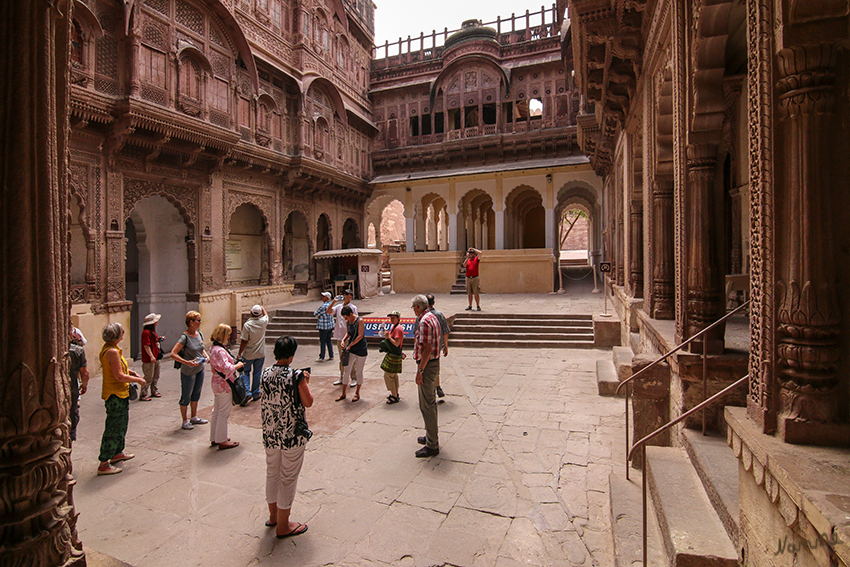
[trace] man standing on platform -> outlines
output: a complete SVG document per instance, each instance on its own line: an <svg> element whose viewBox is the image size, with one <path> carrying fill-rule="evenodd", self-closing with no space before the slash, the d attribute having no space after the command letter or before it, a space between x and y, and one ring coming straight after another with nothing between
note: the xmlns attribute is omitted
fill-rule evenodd
<svg viewBox="0 0 850 567"><path fill-rule="evenodd" d="M413 357L416 362L416 376L415 380L418 387L420 409L424 422L426 435L417 438L418 443L425 445L414 454L419 458L430 457L439 454L438 429L438 415L435 391L437 377L439 373L439 336L440 332L439 323L435 315L428 310L428 299L421 294L414 297L412 301L412 308L417 317L418 326L415 335Z"/></svg>
<svg viewBox="0 0 850 567"><path fill-rule="evenodd" d="M342 348L341 343L347 333L347 322L341 313L342 308L347 305L351 307L353 315L358 316L357 308L351 301L353 294L352 290L346 288L341 299L337 297L330 303L327 309L327 313L333 316L335 321L335 325L333 337L337 344L340 362L339 367L340 377L333 385L341 385L344 378L343 373L344 367L342 363ZM351 369L350 383L349 387L355 388L357 386L354 365L350 365Z"/></svg>
<svg viewBox="0 0 850 567"><path fill-rule="evenodd" d="M434 307L435 301L435 296L431 293L427 293L426 298L428 299L429 309L432 314L437 318L440 328L440 335L442 350L442 354L444 357L448 355L448 350L447 346L448 342L448 337L450 330L447 320L443 313L438 310ZM436 394L439 398L443 398L445 395L440 384L440 376L438 372L436 383Z"/></svg>
<svg viewBox="0 0 850 567"><path fill-rule="evenodd" d="M269 323L269 318L266 309L260 305L254 305L251 310L251 317L243 324L240 346L238 356L244 358L243 377L248 395L243 405L247 405L249 401L258 401L260 397L260 381L265 358L264 353L266 329Z"/></svg>
<svg viewBox="0 0 850 567"><path fill-rule="evenodd" d="M328 312L332 295L330 292L322 292L321 296L323 302L314 312L314 316L317 317L317 328L319 332L320 346L320 353L315 362L325 362L325 352L327 349L328 360L332 361L334 359L332 341L331 342L334 328L334 319Z"/></svg>
<svg viewBox="0 0 850 567"><path fill-rule="evenodd" d="M480 299L479 266L481 251L470 246L462 266L466 269L465 279L468 298L468 306L465 310L472 311L473 294L475 299L477 310L481 312Z"/></svg>

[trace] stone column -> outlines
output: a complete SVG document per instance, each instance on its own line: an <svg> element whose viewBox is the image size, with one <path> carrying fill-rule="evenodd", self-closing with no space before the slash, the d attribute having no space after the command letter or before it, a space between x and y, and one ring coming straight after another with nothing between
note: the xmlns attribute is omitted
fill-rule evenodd
<svg viewBox="0 0 850 567"><path fill-rule="evenodd" d="M672 320L675 314L674 259L675 248L673 235L674 217L673 182L670 177L658 176L655 181L652 192L653 208L653 217L652 254L653 260L651 290L653 297L651 316L656 319Z"/></svg>
<svg viewBox="0 0 850 567"><path fill-rule="evenodd" d="M495 249L500 250L505 249L505 233L504 210L495 210Z"/></svg>
<svg viewBox="0 0 850 567"><path fill-rule="evenodd" d="M135 23L129 34L131 62L129 67L130 73L130 97L137 98L140 96L140 78L139 74L140 64L141 39L140 18L133 18Z"/></svg>
<svg viewBox="0 0 850 567"><path fill-rule="evenodd" d="M839 178L834 160L847 159L831 150L840 132L835 111L835 98L841 94L836 87L836 68L840 46L835 43L820 43L779 50L777 96L780 117L778 132L784 143L778 144L777 209L783 213L776 217L777 317L777 372L780 388L778 431L786 442L834 445L847 443L850 437L841 408L846 403L847 377L837 373L840 352L838 343L841 327L835 262L838 257L832 223L835 200L846 188L846 181Z"/></svg>
<svg viewBox="0 0 850 567"><path fill-rule="evenodd" d="M717 145L709 143L689 145L687 149L688 163L688 203L686 216L687 228L687 322L686 337L691 337L724 315L722 295L719 285L720 267L716 242L717 223L712 192L717 162ZM709 354L721 354L724 348L724 325L720 325L701 338L691 343L691 352L701 352L704 347Z"/></svg>
<svg viewBox="0 0 850 567"><path fill-rule="evenodd" d="M405 228L406 252L414 252L415 248L414 247L414 218L405 216ZM407 212L407 209L404 211Z"/></svg>
<svg viewBox="0 0 850 567"><path fill-rule="evenodd" d="M426 238L425 229L426 226L425 213L424 209L420 214L416 214L414 218L415 222L415 229L414 242L416 251L422 251L426 250Z"/></svg>
<svg viewBox="0 0 850 567"><path fill-rule="evenodd" d="M544 223L545 237L545 247L553 251L557 257L558 253L556 249L557 248L556 239L555 212L554 208L547 207L545 210L545 219Z"/></svg>
<svg viewBox="0 0 850 567"><path fill-rule="evenodd" d="M630 205L630 219L629 282L632 296L636 298L642 298L644 294L643 259L643 204L641 199L632 199Z"/></svg>
<svg viewBox="0 0 850 567"><path fill-rule="evenodd" d="M458 251L458 243L457 239L458 235L457 226L458 225L457 214L456 212L449 212L448 215L448 249L451 251Z"/></svg>
<svg viewBox="0 0 850 567"><path fill-rule="evenodd" d="M489 227L487 211L482 209L481 214L481 245L480 249L485 250L489 249Z"/></svg>
<svg viewBox="0 0 850 567"><path fill-rule="evenodd" d="M69 240L68 128L70 36L73 1L55 0L51 2L0 2L0 90L4 104L0 127L5 137L0 152L0 257L4 277L0 279L0 314L13 324L0 327L0 527L0 566L85 566L85 556L77 535L69 430L70 387L68 369L68 334L70 329Z"/></svg>

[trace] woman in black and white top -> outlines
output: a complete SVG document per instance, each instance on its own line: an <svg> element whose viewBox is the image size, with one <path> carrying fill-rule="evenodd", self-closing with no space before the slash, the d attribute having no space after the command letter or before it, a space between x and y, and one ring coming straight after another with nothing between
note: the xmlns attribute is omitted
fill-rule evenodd
<svg viewBox="0 0 850 567"><path fill-rule="evenodd" d="M307 525L290 521L290 513L303 460L305 446L310 434L306 429L305 408L312 406L313 396L309 386L310 372L294 370L291 366L297 347L297 341L292 337L286 336L278 338L274 348L275 364L264 369L260 385L262 426L267 468L266 483L266 498L269 509L269 519L265 525L269 527L276 526L277 538L284 538L307 532Z"/></svg>
<svg viewBox="0 0 850 567"><path fill-rule="evenodd" d="M349 352L349 360L342 371L344 377L352 373L352 383L350 387L357 387L351 402L357 402L360 398L360 390L363 383L363 371L368 352L365 337L365 323L362 317L358 316L349 306L344 306L340 313L347 322L347 333L341 343L342 350ZM334 401L340 401L346 399L346 380L342 380L342 394ZM353 373L350 372L353 365Z"/></svg>

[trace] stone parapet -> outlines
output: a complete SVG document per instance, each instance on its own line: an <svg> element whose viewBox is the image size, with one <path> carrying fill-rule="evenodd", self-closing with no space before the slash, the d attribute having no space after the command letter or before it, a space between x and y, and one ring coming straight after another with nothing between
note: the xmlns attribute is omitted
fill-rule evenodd
<svg viewBox="0 0 850 567"><path fill-rule="evenodd" d="M847 566L850 562L850 473L847 449L790 445L773 436L764 435L757 424L747 417L745 408L726 407L725 416L728 427L727 440L739 461L741 531L745 565L756 567L806 567Z"/></svg>

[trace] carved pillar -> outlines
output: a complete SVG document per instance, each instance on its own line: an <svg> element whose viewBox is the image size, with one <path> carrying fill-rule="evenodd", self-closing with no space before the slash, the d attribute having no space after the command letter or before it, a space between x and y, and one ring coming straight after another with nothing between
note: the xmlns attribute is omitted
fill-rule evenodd
<svg viewBox="0 0 850 567"><path fill-rule="evenodd" d="M85 566L85 556L77 537L68 430L70 399L67 350L70 325L69 242L68 126L70 37L73 3L69 0L46 2L0 2L0 93L5 103L0 123L4 138L0 153L0 261L4 275L0 280L0 313L15 324L0 327L0 566Z"/></svg>
<svg viewBox="0 0 850 567"><path fill-rule="evenodd" d="M833 159L841 159L830 150L839 131L835 128L836 68L839 46L832 42L781 49L778 55L777 101L780 119L777 130L784 143L778 144L780 171L776 179L777 207L781 212L776 218L777 258L777 372L780 385L778 432L785 441L794 443L833 444L846 443L850 437L847 424L840 424L841 380L836 371L840 353L837 343L841 325L835 264L837 256L833 233L831 206L836 184L842 183L834 174Z"/></svg>
<svg viewBox="0 0 850 567"><path fill-rule="evenodd" d="M643 204L641 199L632 199L630 209L630 227L629 282L633 297L638 298L642 298L644 293L643 268Z"/></svg>
<svg viewBox="0 0 850 567"><path fill-rule="evenodd" d="M505 249L505 233L504 210L495 210L495 249L500 250Z"/></svg>
<svg viewBox="0 0 850 567"><path fill-rule="evenodd" d="M130 54L131 58L130 65L130 97L137 98L140 96L140 78L139 74L140 64L141 39L140 34L140 17L134 18L135 24L129 35L130 45Z"/></svg>
<svg viewBox="0 0 850 567"><path fill-rule="evenodd" d="M616 224L615 243L616 251L615 255L616 261L615 283L619 286L623 286L625 282L624 247L624 219L622 187L622 168L617 168L612 175L616 176L614 187L614 194L616 217Z"/></svg>
<svg viewBox="0 0 850 567"><path fill-rule="evenodd" d="M674 281L675 277L674 254L675 250L674 241L674 206L673 183L671 178L658 176L654 184L652 193L653 205L653 228L652 255L654 262L652 269L652 282L653 306L652 317L656 319L673 320L675 312L675 292Z"/></svg>
<svg viewBox="0 0 850 567"><path fill-rule="evenodd" d="M415 251L422 251L426 250L426 224L425 213L424 209L421 213L416 215L415 220Z"/></svg>
<svg viewBox="0 0 850 567"><path fill-rule="evenodd" d="M125 290L125 233L123 207L123 176L119 173L109 173L107 187L107 208L106 253L107 267L106 280L106 295L105 302L113 306L125 302L126 295Z"/></svg>
<svg viewBox="0 0 850 567"><path fill-rule="evenodd" d="M717 162L717 144L701 144L690 144L687 149L688 165L688 203L686 216L687 228L687 337L691 337L721 317L725 311L719 284L720 266L716 241L717 219L712 192ZM703 347L708 354L721 354L724 348L724 325L720 325L701 338L691 343L691 352L702 352Z"/></svg>
<svg viewBox="0 0 850 567"><path fill-rule="evenodd" d="M406 251L409 252L415 252L414 243L414 218L405 216L405 229ZM405 208L405 213L407 213L408 208Z"/></svg>
<svg viewBox="0 0 850 567"><path fill-rule="evenodd" d="M90 229L86 229L84 233L86 249L86 267L85 278L88 289L88 297L90 303L96 289L96 261L95 257L96 239L96 234L94 230Z"/></svg>
<svg viewBox="0 0 850 567"><path fill-rule="evenodd" d="M188 235L186 241L188 265L189 269L188 278L188 287L189 293L192 297L191 301L197 301L200 292L198 284L198 246L196 240L193 235Z"/></svg>
<svg viewBox="0 0 850 567"><path fill-rule="evenodd" d="M451 251L458 251L458 226L457 213L451 211L448 215L448 249Z"/></svg>

